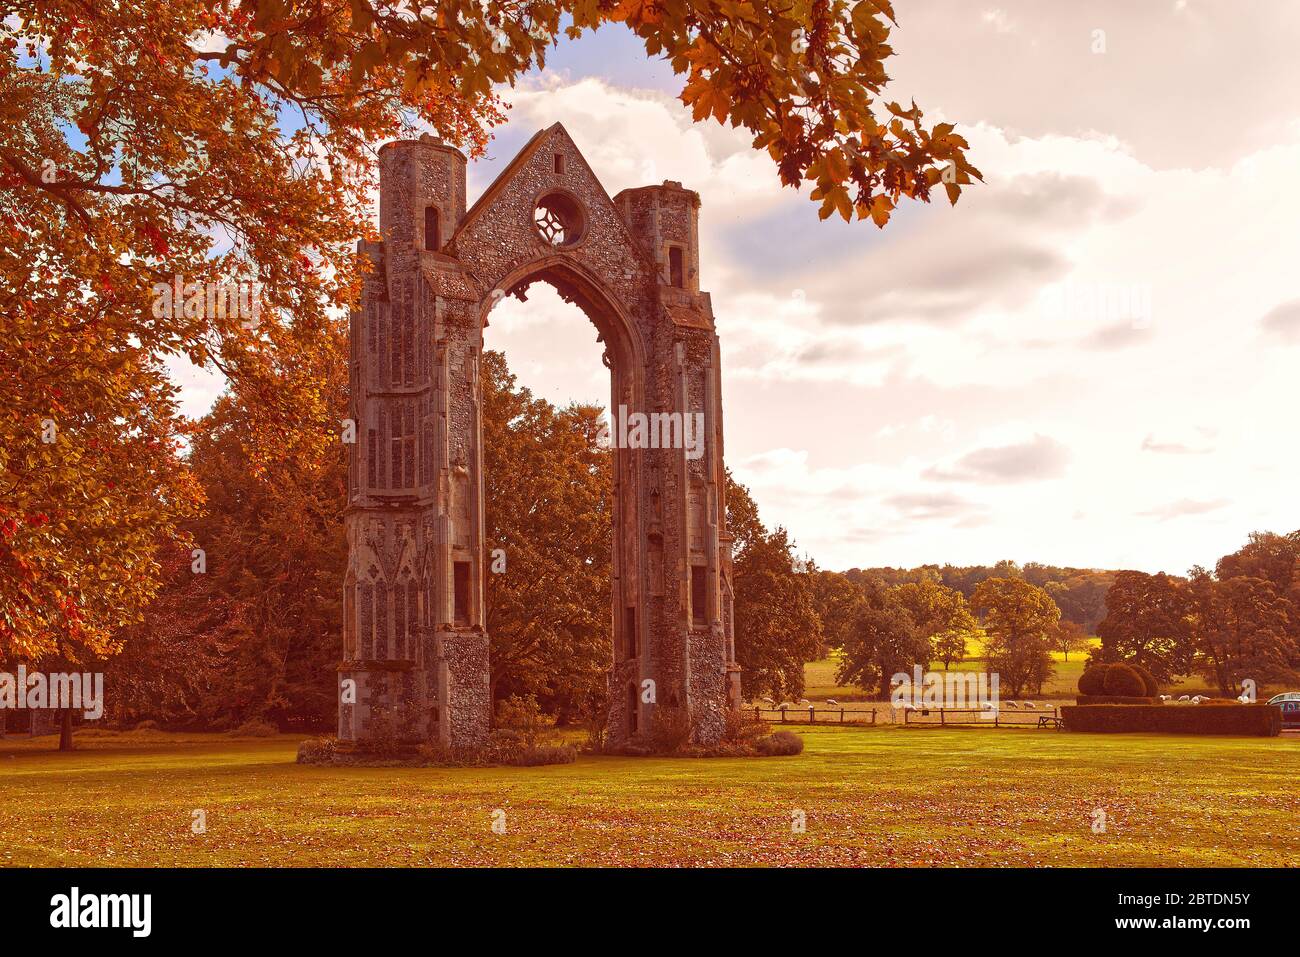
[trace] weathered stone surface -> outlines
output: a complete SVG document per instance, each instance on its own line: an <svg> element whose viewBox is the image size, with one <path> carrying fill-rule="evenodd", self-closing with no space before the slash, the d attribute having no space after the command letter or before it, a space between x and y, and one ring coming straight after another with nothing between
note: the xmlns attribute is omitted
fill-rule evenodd
<svg viewBox="0 0 1300 957"><path fill-rule="evenodd" d="M344 658L338 674L356 684L356 703L339 703L339 738L363 744L382 734L458 747L484 743L491 713L483 586L491 543L484 542L479 363L490 309L505 295L524 295L533 281L546 281L590 316L606 346L614 411L704 413L704 454L690 459L683 448L616 448L609 735L613 743L650 728L655 707L686 707L698 742L716 743L740 691L732 631L731 542L725 519L719 348L708 294L698 291L698 195L675 182L624 191L611 200L564 129L558 124L537 134L467 213L464 156L430 138L386 144L381 153L381 242L358 244L373 266L351 326L352 417L357 424L346 519L350 555L345 584Z"/></svg>

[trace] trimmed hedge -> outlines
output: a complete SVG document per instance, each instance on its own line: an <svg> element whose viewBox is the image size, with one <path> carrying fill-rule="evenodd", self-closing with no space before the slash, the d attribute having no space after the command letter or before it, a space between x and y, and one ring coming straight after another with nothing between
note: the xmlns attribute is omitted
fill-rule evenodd
<svg viewBox="0 0 1300 957"><path fill-rule="evenodd" d="M1139 676L1143 682L1145 687L1143 694L1148 697L1158 698L1160 691L1160 687L1158 682L1154 675L1145 667L1135 662L1129 664Z"/></svg>
<svg viewBox="0 0 1300 957"><path fill-rule="evenodd" d="M1281 730L1281 711L1280 707L1261 704L1214 707L1185 705L1181 706L1106 704L1108 705L1064 706L1061 713L1068 731L1113 733L1120 732L1162 732L1166 733L1277 736Z"/></svg>
<svg viewBox="0 0 1300 957"><path fill-rule="evenodd" d="M1162 705L1160 697L1106 695L1102 694L1096 695L1079 694L1076 698L1076 704L1090 706L1112 704L1145 705Z"/></svg>
<svg viewBox="0 0 1300 957"><path fill-rule="evenodd" d="M1095 664L1086 668L1078 680L1078 692L1083 695L1101 695L1105 693L1105 677L1110 666L1106 664Z"/></svg>
<svg viewBox="0 0 1300 957"><path fill-rule="evenodd" d="M1130 665L1122 663L1112 665L1106 672L1104 682L1104 694L1114 696L1134 697L1141 696L1148 696L1146 686L1140 674Z"/></svg>

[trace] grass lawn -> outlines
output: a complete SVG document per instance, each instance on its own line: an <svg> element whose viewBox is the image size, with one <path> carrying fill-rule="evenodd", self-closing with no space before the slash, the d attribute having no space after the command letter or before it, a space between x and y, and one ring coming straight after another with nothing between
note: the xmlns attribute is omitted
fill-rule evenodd
<svg viewBox="0 0 1300 957"><path fill-rule="evenodd" d="M782 865L1300 865L1300 738L1220 738L1135 735L1087 735L1025 730L799 729L807 745L801 756L763 759L645 759L581 756L576 764L526 769L319 768L295 764L296 736L255 739L149 732L79 735L79 751L58 755L49 738L0 740L0 862L9 865ZM190 831L192 809L206 810L207 832L198 836ZM1109 815L1106 834L1092 833L1092 813L1099 806ZM807 833L791 834L793 809L806 812ZM493 809L505 810L507 834L491 832Z"/></svg>

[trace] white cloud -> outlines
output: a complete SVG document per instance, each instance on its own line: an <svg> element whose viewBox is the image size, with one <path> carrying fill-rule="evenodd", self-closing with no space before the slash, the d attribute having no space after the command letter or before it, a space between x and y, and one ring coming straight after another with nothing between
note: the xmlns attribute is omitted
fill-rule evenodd
<svg viewBox="0 0 1300 957"><path fill-rule="evenodd" d="M1300 164L1300 114L1287 91L1300 86L1300 63L1289 46L1300 7L1276 1L1247 18L1229 4L1147 5L1115 0L1075 6L1008 0L986 11L960 0L932 0L901 10L890 94L958 122L987 181L966 191L957 207L906 205L883 233L868 224L819 223L807 195L781 188L773 165L743 131L693 121L672 95L551 74L506 92L512 108L497 159L471 169L471 189L484 187L531 132L562 120L610 192L672 178L701 193L702 286L711 292L722 343L728 462L752 490L768 524L784 524L823 567L1020 560L1181 572L1238 547L1250 530L1300 528L1300 505L1293 492L1300 448L1290 442L1297 339L1294 236L1300 201L1287 186ZM504 349L525 382L547 398L607 401L607 382L590 322L538 285L527 304L507 301L493 313L487 345ZM1149 289L1148 316L1053 306L1060 289ZM1009 449L1040 456L1040 481L1013 482L996 470ZM1107 29L1107 54L1088 53L1090 30ZM1231 136L1206 118L1231 116Z"/></svg>
<svg viewBox="0 0 1300 957"><path fill-rule="evenodd" d="M1142 162L1123 140L1103 132L1052 132L1030 138L985 124L966 131L988 182L967 191L955 209L943 203L903 210L883 233L868 224L819 223L806 196L780 188L773 165L733 131L692 124L682 105L666 95L622 90L590 80L516 90L512 121L530 131L562 120L611 193L643 183L643 168L701 192L702 286L711 291L722 343L729 465L751 487L767 521L784 525L823 566L993 561L999 558L1181 571L1237 547L1251 529L1300 527L1300 512L1289 489L1300 455L1285 442L1293 373L1284 350L1265 351L1259 322L1296 296L1289 281L1300 202L1278 186L1300 162L1300 131L1223 168L1159 168ZM1132 317L1099 308L1054 310L1044 304L1062 283L1067 289L1146 289L1150 315ZM512 359L546 347L557 324L520 326ZM560 368L551 357L558 396L589 362ZM1037 468L1034 481L1013 482L1003 455ZM967 480L946 489L940 478Z"/></svg>

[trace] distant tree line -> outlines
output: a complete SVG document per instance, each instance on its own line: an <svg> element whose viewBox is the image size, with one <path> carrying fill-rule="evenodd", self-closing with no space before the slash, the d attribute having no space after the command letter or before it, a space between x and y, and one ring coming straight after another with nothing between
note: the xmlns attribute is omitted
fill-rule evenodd
<svg viewBox="0 0 1300 957"><path fill-rule="evenodd" d="M1060 609L1062 620L1077 623L1088 635L1095 634L1097 626L1106 613L1105 596L1116 576L1116 571L1054 566L1031 562L1022 566L1011 560L1002 560L993 565L962 566L930 564L907 569L887 567L861 569L854 567L844 573L849 579L860 582L873 579L890 586L929 578L960 593L969 601L980 583L991 578L1010 578L1021 579L1047 592Z"/></svg>
<svg viewBox="0 0 1300 957"><path fill-rule="evenodd" d="M1014 696L1029 688L1038 691L1053 672L1052 651L1068 655L1088 649L1094 628L1102 643L1089 654L1090 662L1131 662L1147 668L1161 684L1197 674L1226 697L1237 697L1251 680L1257 689L1300 682L1300 533L1255 532L1244 547L1220 559L1213 572L1196 566L1186 576L1070 568L1004 561L992 566L927 565L909 569L875 568L815 573L815 606L828 647L839 650L839 680L887 695L890 676L913 666L961 661L973 640L980 640L987 669L999 672L1002 690Z"/></svg>

